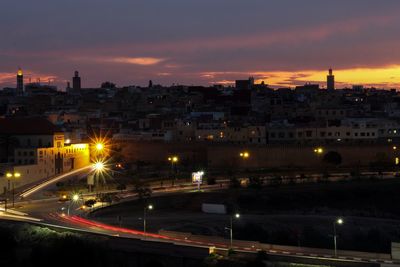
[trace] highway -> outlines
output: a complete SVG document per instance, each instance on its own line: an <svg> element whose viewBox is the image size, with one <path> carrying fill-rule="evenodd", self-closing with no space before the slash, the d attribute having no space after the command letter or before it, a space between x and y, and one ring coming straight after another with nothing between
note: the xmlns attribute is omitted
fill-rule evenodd
<svg viewBox="0 0 400 267"><path fill-rule="evenodd" d="M0 208L0 218L2 219L27 222L48 227L66 229L74 231L141 240L148 242L163 242L176 245L206 248L212 248L216 251L226 252L230 246L230 241L219 237L199 236L182 234L171 232L163 232L159 234L146 232L114 226L87 219L85 215L87 211L82 210L72 205L70 216L66 214L69 202L59 202L59 198L38 199L34 200L29 198L34 194L43 190L48 186L58 181L69 177L81 172L90 171L89 166L81 169L68 173L59 176L36 185L29 189L21 193L23 200L17 201L16 206L19 210L9 210L6 214L3 208ZM293 259L301 259L305 260L310 259L329 263L337 261L340 262L388 264L393 266L400 265L400 261L396 261L392 260L389 254L383 254L343 251L338 252L339 256L335 258L332 250L303 248L296 247L280 246L269 244L262 244L258 242L234 240L232 249L239 252L246 253L256 253L261 250L272 256L278 256ZM184 192L197 189L197 185L187 184L176 184L172 187L166 187L162 188L158 187L154 183L153 188L155 195ZM227 181L218 181L218 184L203 186L202 190L217 190L228 186ZM136 195L132 193L123 193L123 201L135 199Z"/></svg>

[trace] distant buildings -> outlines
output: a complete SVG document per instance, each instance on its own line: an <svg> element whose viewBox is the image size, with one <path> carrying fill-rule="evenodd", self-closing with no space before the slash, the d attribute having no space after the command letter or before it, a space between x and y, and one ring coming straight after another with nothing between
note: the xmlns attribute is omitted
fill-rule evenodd
<svg viewBox="0 0 400 267"><path fill-rule="evenodd" d="M245 80L236 80L235 83L235 88L242 90L247 90L251 89L254 85L254 77L249 77L249 79Z"/></svg>
<svg viewBox="0 0 400 267"><path fill-rule="evenodd" d="M67 87L67 92L59 91L53 86L37 83L27 83L22 94L15 95L14 87L0 92L0 117L12 118L38 116L49 119L60 128L65 135L78 142L96 133L107 133L113 136L115 140L141 140L163 142L199 142L264 146L276 144L287 144L306 145L324 143L384 143L400 141L400 95L395 91L358 87L335 90L333 71L330 69L327 78L327 90L322 90L318 84L306 83L293 89L289 88L272 89L263 83L256 84L253 78L236 81L235 87L213 86L174 86L164 87L149 81L148 87L129 86L121 88L110 82L104 82L100 88L81 88L81 79L78 72L74 73L72 88ZM17 73L17 87L21 89L22 71Z"/></svg>

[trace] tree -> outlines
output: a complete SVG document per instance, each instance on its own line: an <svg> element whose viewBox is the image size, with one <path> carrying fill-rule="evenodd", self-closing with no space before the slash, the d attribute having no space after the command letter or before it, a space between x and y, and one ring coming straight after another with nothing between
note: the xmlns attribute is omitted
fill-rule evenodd
<svg viewBox="0 0 400 267"><path fill-rule="evenodd" d="M323 162L333 165L337 166L341 164L342 162L342 157L338 152L334 151L329 151L329 152L325 154L323 158Z"/></svg>
<svg viewBox="0 0 400 267"><path fill-rule="evenodd" d="M101 88L116 88L116 84L113 83L109 81L105 81L107 82L103 82L101 85Z"/></svg>
<svg viewBox="0 0 400 267"><path fill-rule="evenodd" d="M140 180L139 179L135 179L134 182L134 192L139 196L137 197L141 200L145 200L151 197L152 192L151 188Z"/></svg>

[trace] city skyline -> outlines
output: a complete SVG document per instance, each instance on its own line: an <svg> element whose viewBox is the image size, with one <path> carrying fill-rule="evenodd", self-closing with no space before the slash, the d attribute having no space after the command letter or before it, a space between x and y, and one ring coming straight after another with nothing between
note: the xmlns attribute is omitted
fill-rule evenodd
<svg viewBox="0 0 400 267"><path fill-rule="evenodd" d="M119 86L132 85L147 85L149 79L164 85L179 84L192 85L233 84L234 80L254 75L257 83L263 80L274 88L301 85L307 82L323 84L326 80L326 73L330 67L334 69L337 88L360 84L382 88L400 88L400 54L397 49L400 40L395 33L399 32L400 23L397 14L400 9L399 1L385 1L385 6L374 1L326 2L309 0L305 3L253 1L249 4L238 1L221 1L217 3L206 1L199 3L184 3L176 0L167 2L153 1L143 3L133 3L129 1L115 1L112 6L105 1L74 1L56 4L49 0L39 6L27 1L5 3L0 15L4 22L0 28L0 34L5 37L0 45L0 87L15 87L15 74L19 66L24 70L25 83L30 77L33 82L39 78L43 82L50 80L62 90L72 78L74 69L80 71L83 87L97 87L108 79Z"/></svg>

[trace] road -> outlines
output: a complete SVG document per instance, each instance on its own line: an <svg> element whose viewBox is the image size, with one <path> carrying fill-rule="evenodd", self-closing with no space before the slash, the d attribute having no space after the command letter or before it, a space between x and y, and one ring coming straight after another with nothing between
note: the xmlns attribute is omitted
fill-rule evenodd
<svg viewBox="0 0 400 267"><path fill-rule="evenodd" d="M72 204L70 208L70 216L67 215L67 210L70 203L66 202L62 203L56 198L30 200L29 197L61 179L65 179L80 172L89 171L88 167L65 174L39 184L22 193L23 201L19 201L15 204L19 211L12 211L5 213L0 208L0 218L10 220L29 222L43 226L66 229L77 231L104 235L116 237L138 239L148 241L165 242L177 245L207 248L213 248L217 251L225 251L229 249L230 245L230 241L222 238L205 236L183 235L185 234L163 232L162 234L150 233L145 233L141 231L109 225L91 220L85 218L85 212ZM239 252L250 253L256 253L262 250L270 255L284 257L288 257L292 259L311 259L328 263L334 262L373 263L381 263L395 265L400 265L400 261L392 261L389 254L381 254L354 252L339 251L337 258L333 257L333 250L313 249L279 246L268 244L261 244L258 242L233 240L232 249ZM154 195L160 195L172 193L183 193L192 190L196 190L197 185L178 183L173 186L161 188L155 184L153 185ZM203 186L202 190L218 190L222 187L227 187L228 183L224 181L218 181L222 184ZM136 195L132 193L124 193L124 201L135 199Z"/></svg>

